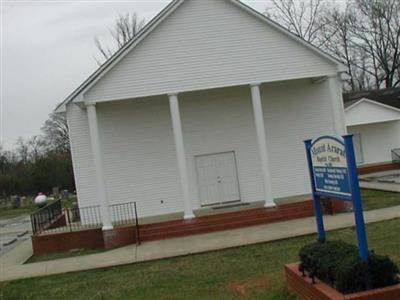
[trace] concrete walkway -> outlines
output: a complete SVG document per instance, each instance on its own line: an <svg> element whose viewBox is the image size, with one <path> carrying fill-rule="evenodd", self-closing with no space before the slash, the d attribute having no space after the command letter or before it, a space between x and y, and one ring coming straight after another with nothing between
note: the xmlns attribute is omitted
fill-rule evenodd
<svg viewBox="0 0 400 300"><path fill-rule="evenodd" d="M102 253L28 264L22 264L33 254L30 240L23 242L12 251L0 257L0 281L6 281L24 278L43 276L70 272L87 270L134 263L210 251L251 244L276 240L310 234L316 232L315 219L311 217L302 219L218 232L157 241L147 242L139 246L131 245ZM400 206L396 206L365 212L365 219L367 223L377 222L396 218L400 218ZM339 229L354 226L354 217L352 212L337 215L324 217L326 230Z"/></svg>
<svg viewBox="0 0 400 300"><path fill-rule="evenodd" d="M29 214L17 217L8 219L4 219L0 220L0 256L1 256L15 248L17 244L18 244L23 240L30 239L31 225Z"/></svg>
<svg viewBox="0 0 400 300"><path fill-rule="evenodd" d="M360 181L360 187L366 189L370 189L384 191L392 192L396 192L400 193L400 184L392 183L372 182Z"/></svg>
<svg viewBox="0 0 400 300"><path fill-rule="evenodd" d="M392 170L390 171L386 171L374 173L367 174L359 176L360 180L359 184L361 188L371 189L385 191L396 192L400 192L400 170ZM393 179L387 179L387 177L392 177L393 175Z"/></svg>

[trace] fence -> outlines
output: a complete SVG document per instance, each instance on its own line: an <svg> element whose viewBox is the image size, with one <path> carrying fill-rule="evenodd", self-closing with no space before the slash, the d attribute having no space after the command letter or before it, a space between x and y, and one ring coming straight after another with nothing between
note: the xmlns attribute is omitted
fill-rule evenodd
<svg viewBox="0 0 400 300"><path fill-rule="evenodd" d="M102 227L100 206L94 206L86 207L61 208L61 201L59 200L31 214L31 218L33 234L67 232L98 228ZM136 204L135 202L129 202L127 203L117 204L109 206L113 226L134 225L135 227L137 239L139 242L139 227Z"/></svg>
<svg viewBox="0 0 400 300"><path fill-rule="evenodd" d="M392 157L392 161L398 163L396 162L400 162L400 148L396 148L398 149L392 149L391 152Z"/></svg>
<svg viewBox="0 0 400 300"><path fill-rule="evenodd" d="M34 234L43 231L47 229L51 226L53 222L61 217L62 213L61 199L57 201L53 202L43 207L32 213L30 217L31 219L32 229Z"/></svg>
<svg viewBox="0 0 400 300"><path fill-rule="evenodd" d="M63 210L66 220L66 226L59 227L51 229L51 232L74 231L83 230L87 229L98 228L102 226L101 215L100 210L100 206L87 206L89 207L78 208L80 207L67 208Z"/></svg>

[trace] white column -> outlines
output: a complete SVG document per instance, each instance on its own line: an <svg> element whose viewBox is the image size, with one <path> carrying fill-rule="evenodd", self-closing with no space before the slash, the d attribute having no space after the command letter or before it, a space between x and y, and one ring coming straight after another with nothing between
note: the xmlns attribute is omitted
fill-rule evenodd
<svg viewBox="0 0 400 300"><path fill-rule="evenodd" d="M178 98L177 94L169 94L169 100L171 116L172 121L174 138L177 158L180 179L184 205L184 219L190 219L195 217L193 213L192 206L190 198L189 190L188 175L186 163L186 159L184 147L183 140L182 128L180 115Z"/></svg>
<svg viewBox="0 0 400 300"><path fill-rule="evenodd" d="M344 107L342 95L342 83L337 76L328 77L328 86L330 98L332 106L333 119L334 123L334 128L335 134L339 135L343 135L347 133L347 129L345 124L345 120Z"/></svg>
<svg viewBox="0 0 400 300"><path fill-rule="evenodd" d="M103 167L103 162L100 147L99 135L96 108L95 104L91 103L86 105L89 127L91 146L94 163L96 181L96 185L97 197L100 203L101 218L103 226L102 229L105 230L109 230L113 229L107 198L104 176Z"/></svg>
<svg viewBox="0 0 400 300"><path fill-rule="evenodd" d="M274 207L275 205L272 194L272 187L271 182L270 167L268 157L267 147L263 113L261 99L260 88L260 84L250 84L251 92L255 124L257 135L258 145L260 154L261 164L263 175L264 194L265 200L265 207Z"/></svg>

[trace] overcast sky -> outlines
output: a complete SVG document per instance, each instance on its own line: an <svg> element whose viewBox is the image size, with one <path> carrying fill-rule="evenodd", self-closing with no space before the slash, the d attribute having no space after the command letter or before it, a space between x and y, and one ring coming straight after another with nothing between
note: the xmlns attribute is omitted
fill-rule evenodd
<svg viewBox="0 0 400 300"><path fill-rule="evenodd" d="M29 1L7 0L1 0L1 70L0 79L1 83L0 116L0 144L9 149L13 147L18 136L27 138L40 133L40 129L51 110L81 83L98 67L95 59L96 51L93 40L95 36L105 40L109 35L109 30L118 15L127 12L136 12L142 18L149 20L168 4L171 0L91 1L59 1L55 0L45 1L35 0ZM245 3L262 12L268 0L244 0Z"/></svg>

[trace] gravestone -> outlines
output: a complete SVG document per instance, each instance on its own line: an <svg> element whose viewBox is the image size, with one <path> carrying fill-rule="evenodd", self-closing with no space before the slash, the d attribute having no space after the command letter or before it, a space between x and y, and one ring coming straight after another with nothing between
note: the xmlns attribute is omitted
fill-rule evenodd
<svg viewBox="0 0 400 300"><path fill-rule="evenodd" d="M61 199L62 199L64 200L69 199L69 192L66 188L65 190L62 190L61 193Z"/></svg>
<svg viewBox="0 0 400 300"><path fill-rule="evenodd" d="M56 199L58 199L60 195L59 191L59 187L53 187L52 190L53 197Z"/></svg>
<svg viewBox="0 0 400 300"><path fill-rule="evenodd" d="M11 197L11 205L13 209L16 209L21 207L21 200L19 196L15 195L14 195L12 196Z"/></svg>
<svg viewBox="0 0 400 300"><path fill-rule="evenodd" d="M29 205L29 199L27 197L23 196L21 197L20 198L21 207L24 207Z"/></svg>

